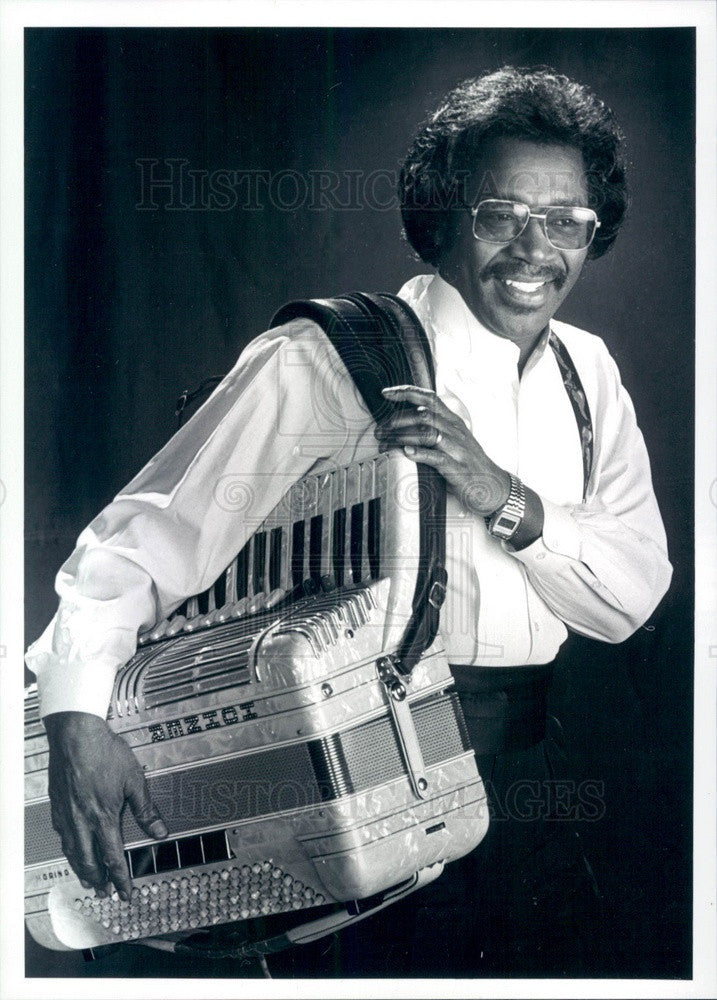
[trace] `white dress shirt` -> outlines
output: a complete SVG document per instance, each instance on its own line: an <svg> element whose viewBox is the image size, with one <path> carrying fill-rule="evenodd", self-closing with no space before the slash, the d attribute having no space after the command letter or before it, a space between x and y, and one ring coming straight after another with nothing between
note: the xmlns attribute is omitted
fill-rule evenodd
<svg viewBox="0 0 717 1000"><path fill-rule="evenodd" d="M437 276L422 275L409 281L398 293L412 306L425 326L434 354L438 392L452 410L462 417L493 462L517 475L541 497L546 512L542 537L516 553L488 533L483 519L470 515L450 493L447 508L448 593L441 617L441 629L450 663L508 666L551 662L570 629L611 643L624 640L648 618L667 589L671 575L663 526L652 488L649 461L629 397L602 339L556 320L551 325L573 359L588 399L595 433L593 467L585 503L581 446L576 420L554 356L544 336L519 376L519 347L481 326L455 289ZM208 588L296 479L327 463L342 465L375 453L374 425L346 372L322 331L310 321L298 320L263 334L249 345L210 399L81 534L74 552L60 570L55 584L61 602L56 616L27 653L27 664L37 675L43 715L70 709L105 716L116 671L135 651L138 632L162 619L188 596Z"/></svg>

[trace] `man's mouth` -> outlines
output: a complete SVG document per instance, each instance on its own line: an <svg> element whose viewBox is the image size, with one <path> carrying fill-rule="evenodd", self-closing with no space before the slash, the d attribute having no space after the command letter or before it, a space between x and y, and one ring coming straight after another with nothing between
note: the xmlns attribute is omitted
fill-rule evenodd
<svg viewBox="0 0 717 1000"><path fill-rule="evenodd" d="M552 289L559 290L566 277L554 268L536 270L532 273L518 270L513 266L497 262L487 270L486 276L495 280L502 300L508 306L522 310L540 309L546 306Z"/></svg>
<svg viewBox="0 0 717 1000"><path fill-rule="evenodd" d="M496 280L497 290L500 298L507 307L521 311L531 311L544 308L548 303L551 290L557 286L557 281L553 278L538 278L534 279L506 277L497 274L493 276Z"/></svg>
<svg viewBox="0 0 717 1000"><path fill-rule="evenodd" d="M505 284L522 292L531 294L535 292L546 284L546 280L532 281L521 280L505 278L504 280Z"/></svg>

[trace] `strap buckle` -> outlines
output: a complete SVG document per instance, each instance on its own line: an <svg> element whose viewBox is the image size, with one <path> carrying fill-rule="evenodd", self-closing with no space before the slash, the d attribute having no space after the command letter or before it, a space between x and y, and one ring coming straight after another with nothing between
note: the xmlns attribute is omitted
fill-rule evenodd
<svg viewBox="0 0 717 1000"><path fill-rule="evenodd" d="M432 585L427 599L428 603L436 610L440 610L445 600L447 591L447 587L445 582L440 580L435 580Z"/></svg>

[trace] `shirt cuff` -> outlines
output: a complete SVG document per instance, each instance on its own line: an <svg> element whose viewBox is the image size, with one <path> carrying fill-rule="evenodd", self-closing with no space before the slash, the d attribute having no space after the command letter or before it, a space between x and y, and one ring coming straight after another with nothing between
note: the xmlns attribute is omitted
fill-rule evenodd
<svg viewBox="0 0 717 1000"><path fill-rule="evenodd" d="M580 554L580 533L579 528L568 507L563 507L541 498L544 512L544 519L542 535L527 547L519 550L512 549L509 542L503 542L503 549L528 567L535 565L535 570L543 570L547 568L546 561L556 556L579 560Z"/></svg>
<svg viewBox="0 0 717 1000"><path fill-rule="evenodd" d="M40 713L42 718L55 713L68 711L89 713L106 719L114 685L116 671L114 667L103 669L101 665L93 663L91 675L78 670L59 669L47 675L38 677L38 691L40 702Z"/></svg>
<svg viewBox="0 0 717 1000"><path fill-rule="evenodd" d="M28 668L36 675L41 717L65 711L86 712L106 720L117 671L117 662L113 657L97 656L90 662L84 662L76 657L70 657L63 652L59 653L53 649L50 640L54 625L54 619L40 638L29 647L25 657Z"/></svg>

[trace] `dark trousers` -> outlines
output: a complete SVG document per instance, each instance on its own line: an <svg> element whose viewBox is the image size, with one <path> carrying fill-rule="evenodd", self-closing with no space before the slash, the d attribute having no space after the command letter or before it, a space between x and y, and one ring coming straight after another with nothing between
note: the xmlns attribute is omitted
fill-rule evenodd
<svg viewBox="0 0 717 1000"><path fill-rule="evenodd" d="M426 890L424 899L417 897L409 975L496 977L582 977L607 974L600 966L601 904L599 890L570 811L576 804L568 802L573 783L561 777L563 759L556 735L557 723L549 719L547 737L528 749L478 757L478 764L485 781L491 816L490 830L481 845L468 856L448 865L440 880ZM430 947L436 940L436 928L441 928L439 947Z"/></svg>
<svg viewBox="0 0 717 1000"><path fill-rule="evenodd" d="M586 977L612 974L600 949L601 907L600 892L577 831L584 802L577 785L567 776L566 757L559 723L545 714L551 672L546 668L496 669L467 673L456 667L456 683L488 798L491 820L485 840L469 855L448 865L438 880L401 902L330 939L299 947L270 963L275 976L472 977Z"/></svg>

